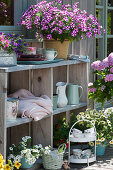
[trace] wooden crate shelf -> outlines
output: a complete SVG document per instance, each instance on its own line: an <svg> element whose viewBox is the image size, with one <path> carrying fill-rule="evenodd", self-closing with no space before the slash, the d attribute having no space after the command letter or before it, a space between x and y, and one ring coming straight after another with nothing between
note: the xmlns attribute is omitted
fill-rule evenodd
<svg viewBox="0 0 113 170"><path fill-rule="evenodd" d="M70 111L73 110L80 110L80 111L87 107L88 101L88 90L87 86L89 81L88 79L89 75L89 67L88 63L89 61L86 62L74 60L65 60L56 63L36 65L19 65L12 67L1 67L0 70L0 130L0 151L4 156L5 159L6 155L6 151L10 145L11 143L17 144L21 138L23 136L27 135L31 135L33 139L33 144L37 144L40 143L44 146L49 145L53 145L53 128L54 120L53 118L55 114L55 116L56 121L59 116L60 113L62 113L66 112L66 118L70 116ZM7 99L7 95L16 91L20 89L26 89L33 93L35 96L39 96L43 94L47 95L48 96L53 100L53 94L55 94L56 90L56 83L59 81L63 81L69 83L73 83L81 85L84 89L83 96L80 101L80 105L67 105L66 107L62 108L58 108L51 113L41 120L36 122L31 119L33 118L18 118L14 121L7 121L6 116Z"/></svg>

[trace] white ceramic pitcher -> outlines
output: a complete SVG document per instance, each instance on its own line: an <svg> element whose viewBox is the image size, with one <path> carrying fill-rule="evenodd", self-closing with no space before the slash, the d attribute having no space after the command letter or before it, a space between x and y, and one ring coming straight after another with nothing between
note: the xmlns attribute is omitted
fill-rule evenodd
<svg viewBox="0 0 113 170"><path fill-rule="evenodd" d="M66 87L67 83L63 82L59 82L56 84L57 88L56 92L58 95L57 107L61 108L62 107L66 106L68 102L66 95Z"/></svg>

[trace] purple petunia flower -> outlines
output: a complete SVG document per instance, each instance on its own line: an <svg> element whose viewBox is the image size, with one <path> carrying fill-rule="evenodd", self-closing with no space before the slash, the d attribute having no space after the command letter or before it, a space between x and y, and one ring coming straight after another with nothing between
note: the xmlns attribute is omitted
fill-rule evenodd
<svg viewBox="0 0 113 170"><path fill-rule="evenodd" d="M62 3L62 0L57 0L58 3Z"/></svg>
<svg viewBox="0 0 113 170"><path fill-rule="evenodd" d="M50 34L48 34L47 37L47 39L52 39L52 35Z"/></svg>

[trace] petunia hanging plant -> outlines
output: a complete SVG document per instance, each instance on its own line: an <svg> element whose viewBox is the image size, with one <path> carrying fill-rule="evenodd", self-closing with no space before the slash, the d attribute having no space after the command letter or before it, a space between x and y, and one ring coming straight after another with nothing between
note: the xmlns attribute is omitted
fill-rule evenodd
<svg viewBox="0 0 113 170"><path fill-rule="evenodd" d="M113 95L113 53L110 53L109 56L102 61L98 60L99 61L94 61L91 65L92 69L94 69L94 74L98 76L98 78L93 82L95 83L89 83L88 88L89 93L88 95L89 99L93 100L92 101L96 100L94 101L102 103L102 107L104 106L104 102L109 100L112 99Z"/></svg>
<svg viewBox="0 0 113 170"><path fill-rule="evenodd" d="M25 12L22 16L20 21L19 23L20 25L24 25L27 29L35 29L36 31L36 36L37 38L46 39L53 39L57 40L58 39L62 42L66 39L70 41L71 43L74 39L78 40L86 38L95 37L102 34L103 30L102 26L98 23L97 18L95 17L91 14L88 16L86 11L84 9L83 11L77 7L78 3L74 3L74 5L72 6L68 4L69 5L62 5L62 0L53 0L52 2L42 1L41 2L36 4L37 5L31 5Z"/></svg>

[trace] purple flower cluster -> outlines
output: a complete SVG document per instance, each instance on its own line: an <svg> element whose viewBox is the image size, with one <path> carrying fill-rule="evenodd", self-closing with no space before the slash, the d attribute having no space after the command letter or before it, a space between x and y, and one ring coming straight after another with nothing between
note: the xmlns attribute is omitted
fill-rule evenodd
<svg viewBox="0 0 113 170"><path fill-rule="evenodd" d="M7 14L7 10L6 9L8 8L6 4L4 2L0 2L0 9L1 15L3 15L5 17L9 16Z"/></svg>
<svg viewBox="0 0 113 170"><path fill-rule="evenodd" d="M4 33L0 32L0 49L4 49L3 50L8 52L6 53L10 53L15 52L19 57L23 52L24 54L27 44L23 36L24 35L20 35L12 33L10 34L11 33L4 35Z"/></svg>
<svg viewBox="0 0 113 170"><path fill-rule="evenodd" d="M87 13L84 9L83 11L77 7L78 3L74 3L74 4L71 8L71 5L62 5L62 0L57 0L57 2L54 0L52 2L42 1L39 3L35 5L31 5L25 12L22 16L20 21L19 24L22 25L23 25L28 29L36 28L40 34L41 35L43 35L43 37L49 39L53 38L55 39L59 38L62 43L65 39L70 39L68 40L73 41L75 39L80 40L78 39L83 39L87 37L89 38L93 36L95 37L97 35L101 35L101 34L103 30L102 26L98 23L97 18L90 14L91 15L87 16ZM61 35L62 33L62 37Z"/></svg>
<svg viewBox="0 0 113 170"><path fill-rule="evenodd" d="M94 92L92 93L96 92L96 88L93 88L93 83L91 81L88 85L88 91L89 93Z"/></svg>
<svg viewBox="0 0 113 170"><path fill-rule="evenodd" d="M110 55L103 60L101 62L100 60L96 61L91 64L92 69L94 69L94 74L96 74L96 81L95 79L94 83L90 83L88 86L88 90L89 92L88 96L90 100L92 97L92 99L102 103L102 107L104 104L105 100L110 101L108 100L112 99L113 95L113 52L109 54Z"/></svg>
<svg viewBox="0 0 113 170"><path fill-rule="evenodd" d="M106 75L105 80L106 81L104 82L113 81L113 74L108 74L109 75Z"/></svg>
<svg viewBox="0 0 113 170"><path fill-rule="evenodd" d="M112 81L113 79L113 74L110 73L113 73L113 66L112 68L113 64L113 53L110 53L109 56L102 61L98 60L92 63L91 65L92 69L103 72L105 72L105 82Z"/></svg>
<svg viewBox="0 0 113 170"><path fill-rule="evenodd" d="M101 88L102 93L106 87L107 86L103 85L102 84Z"/></svg>

